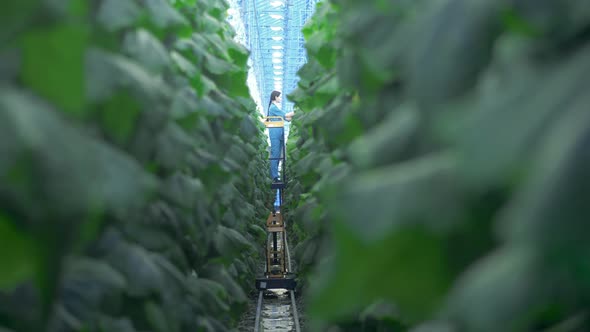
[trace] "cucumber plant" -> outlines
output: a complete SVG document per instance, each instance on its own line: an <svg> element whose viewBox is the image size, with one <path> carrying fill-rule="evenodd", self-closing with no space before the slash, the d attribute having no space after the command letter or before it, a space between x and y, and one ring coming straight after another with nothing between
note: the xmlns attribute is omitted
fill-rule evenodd
<svg viewBox="0 0 590 332"><path fill-rule="evenodd" d="M293 205L289 208L301 231L297 254L306 277L310 330L325 330L333 324L344 330L488 331L584 330L590 328L584 308L588 306L588 233L587 220L588 161L583 149L590 135L587 106L588 35L590 16L581 0L561 3L520 1L363 1L335 0L318 3L317 12L304 29L309 62L299 71L300 87L289 96L300 109L294 120L298 139L288 147L291 161Z"/></svg>

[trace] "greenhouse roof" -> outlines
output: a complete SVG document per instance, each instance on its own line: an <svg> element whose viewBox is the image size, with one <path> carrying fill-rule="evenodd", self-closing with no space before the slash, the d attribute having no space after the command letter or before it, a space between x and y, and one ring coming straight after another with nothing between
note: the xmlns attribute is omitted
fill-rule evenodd
<svg viewBox="0 0 590 332"><path fill-rule="evenodd" d="M297 72L306 61L306 54L303 37L301 30L304 24L313 13L317 0L237 0L246 35L246 45L251 52L251 58L258 89L265 112L270 94L274 90L283 91L283 109L290 112L293 108L293 104L285 97L296 88L298 79Z"/></svg>

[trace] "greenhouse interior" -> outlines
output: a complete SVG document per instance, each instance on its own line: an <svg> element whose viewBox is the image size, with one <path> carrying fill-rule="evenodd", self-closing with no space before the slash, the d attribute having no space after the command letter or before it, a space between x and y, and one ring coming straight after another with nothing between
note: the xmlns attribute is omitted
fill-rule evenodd
<svg viewBox="0 0 590 332"><path fill-rule="evenodd" d="M589 332L590 320L590 4L579 0L7 0L0 7L0 332L215 332L219 331L418 332Z"/></svg>

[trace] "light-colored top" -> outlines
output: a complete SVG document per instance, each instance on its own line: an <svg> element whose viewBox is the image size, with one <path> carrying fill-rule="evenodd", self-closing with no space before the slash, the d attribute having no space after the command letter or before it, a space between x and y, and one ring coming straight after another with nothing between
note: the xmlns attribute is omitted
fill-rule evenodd
<svg viewBox="0 0 590 332"><path fill-rule="evenodd" d="M272 103L269 109L268 116L279 116L286 120L285 118L286 112L280 109L276 104Z"/></svg>
<svg viewBox="0 0 590 332"><path fill-rule="evenodd" d="M279 116L283 118L284 121L286 113L273 103L270 107L269 109L268 116ZM279 138L284 137L284 129L285 128L282 127L278 128L269 128L269 134L271 138L271 142L273 138ZM272 119L269 121L280 121L277 119Z"/></svg>

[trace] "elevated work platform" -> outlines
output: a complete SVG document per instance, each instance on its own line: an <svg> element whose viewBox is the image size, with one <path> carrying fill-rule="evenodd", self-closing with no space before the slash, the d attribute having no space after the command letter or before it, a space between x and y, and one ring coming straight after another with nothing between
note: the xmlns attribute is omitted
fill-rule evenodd
<svg viewBox="0 0 590 332"><path fill-rule="evenodd" d="M258 290L277 289L283 289L294 290L297 284L295 278L295 274L288 274L280 278L266 277L261 277L256 279L256 287Z"/></svg>

